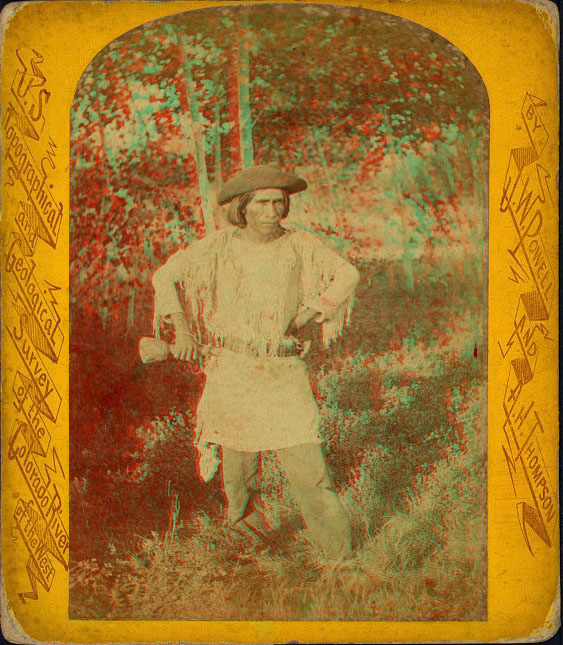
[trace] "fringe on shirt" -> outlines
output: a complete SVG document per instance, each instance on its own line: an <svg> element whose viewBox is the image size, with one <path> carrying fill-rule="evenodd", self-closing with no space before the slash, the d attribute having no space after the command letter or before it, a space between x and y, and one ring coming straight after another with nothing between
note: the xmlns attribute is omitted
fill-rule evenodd
<svg viewBox="0 0 563 645"><path fill-rule="evenodd" d="M215 309L215 280L219 261L230 251L229 244L237 229L226 229L200 240L189 247L190 253L179 285L185 312L192 324L197 343L221 345L223 338L210 327L210 319ZM310 234L311 243L304 242L301 249L303 300L308 301L317 299L326 291L334 277L335 269L330 255L322 252L321 242L315 242L314 236ZM326 349L331 342L340 336L344 328L349 322L354 303L353 292L321 321L321 336L323 345ZM257 332L255 337L247 341L263 355L276 355L280 345L280 338L266 338ZM155 337L160 338L166 317L156 292L154 301L153 332ZM248 314L255 317L255 329L261 329L260 317L267 314L254 311ZM280 290L278 304L274 315L282 315L284 294ZM288 255L287 266L288 272L292 269L295 258Z"/></svg>

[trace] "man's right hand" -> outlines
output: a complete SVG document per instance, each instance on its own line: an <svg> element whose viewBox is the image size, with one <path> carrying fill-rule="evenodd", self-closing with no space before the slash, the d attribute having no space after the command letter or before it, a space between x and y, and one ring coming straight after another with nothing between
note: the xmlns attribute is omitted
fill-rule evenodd
<svg viewBox="0 0 563 645"><path fill-rule="evenodd" d="M177 334L174 344L171 345L170 349L173 356L176 359L187 361L197 361L200 356L199 345L191 335Z"/></svg>
<svg viewBox="0 0 563 645"><path fill-rule="evenodd" d="M199 346L190 330L188 323L183 313L178 312L170 315L173 323L175 331L175 341L170 348L172 354L175 359L184 360L196 361L200 356Z"/></svg>

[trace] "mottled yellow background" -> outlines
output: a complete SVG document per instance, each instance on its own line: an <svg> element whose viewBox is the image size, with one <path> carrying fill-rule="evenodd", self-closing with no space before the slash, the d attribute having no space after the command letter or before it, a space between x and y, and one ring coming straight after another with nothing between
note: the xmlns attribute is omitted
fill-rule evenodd
<svg viewBox="0 0 563 645"><path fill-rule="evenodd" d="M68 621L68 576L59 565L49 594L39 587L39 599L22 604L17 594L30 588L25 569L27 554L20 540L11 539L12 516L17 498L28 493L15 463L6 459L7 443L16 414L10 398L17 356L12 343L3 342L2 545L4 585L9 608L5 624L14 618L29 637L46 642L226 642L263 643L296 640L308 642L374 642L489 641L548 636L558 623L558 535L550 548L538 541L531 556L519 527L514 494L501 446L503 418L502 401L509 368L497 346L509 337L522 286L510 282L507 250L514 241L514 228L508 214L500 211L502 188L512 148L530 145L520 112L527 92L548 102L540 112L550 138L540 161L550 174L550 188L555 202L543 205L543 238L556 276L558 233L556 182L558 163L557 27L554 5L506 1L487 2L469 1L367 2L331 2L390 13L417 22L449 40L469 58L483 78L490 100L488 439L488 620L481 622L402 623L182 622ZM57 143L57 167L53 173L56 195L63 200L65 215L56 252L40 243L34 255L38 274L48 265L50 278L64 288L60 300L65 339L59 363L50 370L64 399L52 437L68 475L68 192L69 111L78 79L95 54L119 35L143 23L178 12L227 4L206 2L42 2L8 6L3 12L2 103L5 109L18 63L14 50L27 45L42 53L45 59L41 66L52 92L47 109L45 132ZM525 386L542 412L544 458L553 483L557 482L558 452L557 311L555 303L547 327L555 342L543 345L533 382ZM10 232L17 204L3 188L3 240ZM3 307L4 325L10 323L8 307ZM65 505L65 522L68 527L68 509Z"/></svg>

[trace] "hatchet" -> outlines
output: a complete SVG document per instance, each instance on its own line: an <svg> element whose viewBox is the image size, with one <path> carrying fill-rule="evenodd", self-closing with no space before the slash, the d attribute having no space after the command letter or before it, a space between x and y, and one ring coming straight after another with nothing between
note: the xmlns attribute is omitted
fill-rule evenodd
<svg viewBox="0 0 563 645"><path fill-rule="evenodd" d="M166 360L171 354L173 345L167 343L163 340L145 336L140 339L139 344L139 352L142 363L152 363ZM206 356L210 353L211 347L207 345L199 345L198 349L199 355Z"/></svg>

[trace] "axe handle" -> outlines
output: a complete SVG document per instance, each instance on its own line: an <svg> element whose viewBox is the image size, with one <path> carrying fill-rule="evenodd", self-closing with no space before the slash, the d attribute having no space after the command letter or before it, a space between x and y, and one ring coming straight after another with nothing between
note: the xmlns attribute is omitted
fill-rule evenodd
<svg viewBox="0 0 563 645"><path fill-rule="evenodd" d="M173 351L173 344L167 344L165 341L151 337L146 336L141 338L139 344L139 353L143 363L159 362L167 359ZM201 356L206 356L210 353L211 349L210 345L199 345L199 352Z"/></svg>

